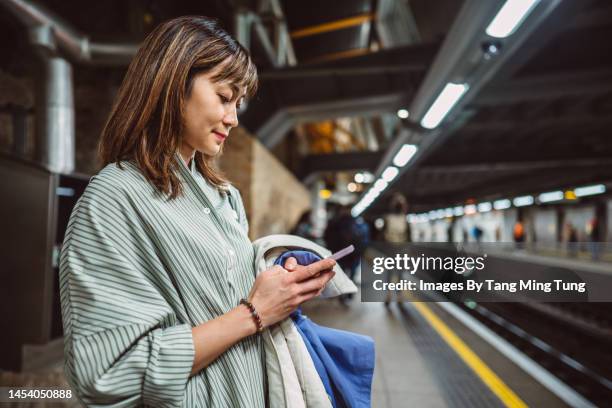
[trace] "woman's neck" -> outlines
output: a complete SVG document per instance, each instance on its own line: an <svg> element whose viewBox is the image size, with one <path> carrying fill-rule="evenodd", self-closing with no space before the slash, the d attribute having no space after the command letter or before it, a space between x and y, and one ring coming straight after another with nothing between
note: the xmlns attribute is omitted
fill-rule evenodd
<svg viewBox="0 0 612 408"><path fill-rule="evenodd" d="M184 162L188 167L195 154L195 149L194 149L189 146L185 144L182 144L179 150L179 153Z"/></svg>

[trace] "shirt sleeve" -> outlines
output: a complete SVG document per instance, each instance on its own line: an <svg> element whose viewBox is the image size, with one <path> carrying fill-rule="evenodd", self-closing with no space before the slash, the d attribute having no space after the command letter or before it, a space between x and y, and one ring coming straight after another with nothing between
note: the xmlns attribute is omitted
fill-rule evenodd
<svg viewBox="0 0 612 408"><path fill-rule="evenodd" d="M161 294L156 276L160 271L142 245L142 234L134 215L126 205L122 205L120 194L96 194L96 183L79 201L72 214L61 253L60 272L61 300L65 339L65 369L67 377L79 399L87 406L124 407L143 405L161 407L181 407L194 358L194 348L190 324L180 324L169 304Z"/></svg>

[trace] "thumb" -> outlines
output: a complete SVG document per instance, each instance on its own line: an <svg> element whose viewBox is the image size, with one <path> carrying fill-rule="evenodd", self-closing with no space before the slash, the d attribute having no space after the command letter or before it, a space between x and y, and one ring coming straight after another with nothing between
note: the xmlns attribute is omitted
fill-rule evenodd
<svg viewBox="0 0 612 408"><path fill-rule="evenodd" d="M297 265L297 261L296 258L292 257L291 257L287 259L284 266L288 271L291 271L295 269Z"/></svg>

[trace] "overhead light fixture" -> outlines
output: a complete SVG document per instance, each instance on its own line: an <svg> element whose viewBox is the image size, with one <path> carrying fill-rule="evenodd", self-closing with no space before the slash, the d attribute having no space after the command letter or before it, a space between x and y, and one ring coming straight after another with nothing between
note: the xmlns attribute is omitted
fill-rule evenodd
<svg viewBox="0 0 612 408"><path fill-rule="evenodd" d="M412 144L404 144L395 156L393 160L393 164L398 167L402 167L406 165L411 159L417 151L418 147Z"/></svg>
<svg viewBox="0 0 612 408"><path fill-rule="evenodd" d="M390 182L396 177L399 171L396 167L392 166L388 166L383 172L381 176L384 181Z"/></svg>
<svg viewBox="0 0 612 408"><path fill-rule="evenodd" d="M388 182L382 179L378 179L374 184L374 190L380 192L384 190L388 186Z"/></svg>
<svg viewBox="0 0 612 408"><path fill-rule="evenodd" d="M527 195L528 196L523 196L517 197L513 199L513 204L517 207L528 206L533 204L534 200L533 196Z"/></svg>
<svg viewBox="0 0 612 408"><path fill-rule="evenodd" d="M356 173L354 176L354 181L357 183L363 183L364 181L364 175L361 173Z"/></svg>
<svg viewBox="0 0 612 408"><path fill-rule="evenodd" d="M476 213L477 211L476 205L472 204L471 204L464 206L464 211L465 215L471 215Z"/></svg>
<svg viewBox="0 0 612 408"><path fill-rule="evenodd" d="M605 193L606 189L605 185L601 184L597 185L586 186L573 189L576 196L577 197L581 197L595 195Z"/></svg>
<svg viewBox="0 0 612 408"><path fill-rule="evenodd" d="M385 223L384 219L382 218L377 218L374 223L375 228L379 230L380 230L384 227Z"/></svg>
<svg viewBox="0 0 612 408"><path fill-rule="evenodd" d="M497 210L502 210L510 208L512 204L510 200L508 199L503 199L499 200L496 200L493 204L494 209Z"/></svg>
<svg viewBox="0 0 612 408"><path fill-rule="evenodd" d="M355 192L357 189L357 185L353 182L349 182L347 186L347 190L350 192Z"/></svg>
<svg viewBox="0 0 612 408"><path fill-rule="evenodd" d="M564 193L564 198L567 200L575 200L578 198L573 190L566 190Z"/></svg>
<svg viewBox="0 0 612 408"><path fill-rule="evenodd" d="M407 119L409 116L409 111L405 109L399 109L397 112L397 116L402 119Z"/></svg>
<svg viewBox="0 0 612 408"><path fill-rule="evenodd" d="M462 206L456 206L455 208L454 206L453 212L455 216L460 216L464 215L464 210Z"/></svg>
<svg viewBox="0 0 612 408"><path fill-rule="evenodd" d="M540 0L507 0L486 29L487 35L498 38L504 38L512 34L516 30L539 1Z"/></svg>
<svg viewBox="0 0 612 408"><path fill-rule="evenodd" d="M545 203L557 201L560 201L564 199L564 195L563 191L553 191L551 192L541 193L538 197L538 201L541 203Z"/></svg>
<svg viewBox="0 0 612 408"><path fill-rule="evenodd" d="M488 212L492 210L492 204L489 202L482 202L484 203L479 203L477 207L478 211L478 212L483 213Z"/></svg>
<svg viewBox="0 0 612 408"><path fill-rule="evenodd" d="M470 87L466 84L447 83L441 93L437 97L420 122L422 127L429 129L433 129L439 125L453 107Z"/></svg>
<svg viewBox="0 0 612 408"><path fill-rule="evenodd" d="M325 200L330 198L332 194L331 190L327 189L322 189L320 190L319 191L319 196L320 198Z"/></svg>
<svg viewBox="0 0 612 408"><path fill-rule="evenodd" d="M365 171L361 174L363 174L363 182L366 183L370 183L374 181L374 176L372 173Z"/></svg>

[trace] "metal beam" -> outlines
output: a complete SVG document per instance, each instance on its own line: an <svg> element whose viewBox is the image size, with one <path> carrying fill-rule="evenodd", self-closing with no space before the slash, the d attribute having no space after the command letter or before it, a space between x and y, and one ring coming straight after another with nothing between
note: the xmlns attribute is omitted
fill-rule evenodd
<svg viewBox="0 0 612 408"><path fill-rule="evenodd" d="M381 152L354 152L350 153L324 154L309 155L305 157L302 162L302 166L299 173L302 179L315 172L332 171L354 171L365 170L372 171L376 166L381 157Z"/></svg>
<svg viewBox="0 0 612 408"><path fill-rule="evenodd" d="M459 131L462 135L466 133L479 133L483 132L496 133L515 130L527 130L531 132L546 130L550 131L554 130L560 133L575 132L576 129L581 129L592 128L596 126L608 126L612 127L612 117L601 115L572 115L569 113L558 117L526 118L522 118L518 115L514 119L498 120L494 120L482 122L471 121L461 128Z"/></svg>
<svg viewBox="0 0 612 408"><path fill-rule="evenodd" d="M501 172L522 172L535 170L552 169L560 169L608 166L612 166L612 159L586 158L588 159L554 160L519 162L503 162L474 164L440 165L441 166L431 165L421 167L417 170L419 175L454 174L490 173Z"/></svg>
<svg viewBox="0 0 612 408"><path fill-rule="evenodd" d="M279 143L289 130L298 123L302 123L333 119L340 117L355 116L369 117L382 113L395 111L405 103L405 95L401 93L333 101L330 102L289 107L279 110L259 128L255 132L257 136L266 147L272 148Z"/></svg>
<svg viewBox="0 0 612 408"><path fill-rule="evenodd" d="M563 97L567 97L608 93L612 91L612 72L608 70L599 70L595 71L556 74L548 74L541 76L522 78L504 82L487 87L471 104L473 107L496 105L530 101L549 100Z"/></svg>
<svg viewBox="0 0 612 408"><path fill-rule="evenodd" d="M297 39L305 37L343 29L361 25L369 22L375 18L375 15L371 13L365 13L360 15L359 15L324 23L313 26L295 30L290 33L292 39Z"/></svg>

